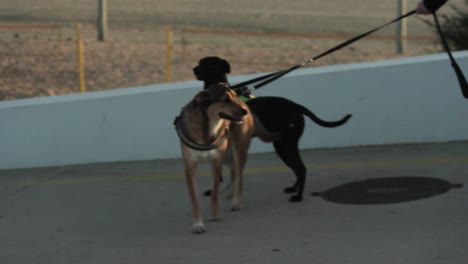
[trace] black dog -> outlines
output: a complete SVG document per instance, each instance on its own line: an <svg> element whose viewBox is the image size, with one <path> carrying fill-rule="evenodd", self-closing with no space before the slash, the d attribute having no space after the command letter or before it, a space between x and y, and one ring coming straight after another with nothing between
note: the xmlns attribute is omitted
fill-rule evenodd
<svg viewBox="0 0 468 264"><path fill-rule="evenodd" d="M287 193L296 193L290 199L291 202L297 202L302 200L306 174L306 168L301 158L298 144L303 132L305 123L303 115L305 115L322 127L336 127L345 124L352 115L347 115L340 120L331 122L322 120L305 107L287 99L280 97L257 97L246 102L255 118L255 135L265 142L273 142L274 148L279 157L284 161L287 166L293 170L297 178L294 185L283 189ZM200 60L198 65L193 70L197 79L204 82L204 88L221 82L228 83L226 74L230 73L230 65L226 60L216 57L205 57Z"/></svg>

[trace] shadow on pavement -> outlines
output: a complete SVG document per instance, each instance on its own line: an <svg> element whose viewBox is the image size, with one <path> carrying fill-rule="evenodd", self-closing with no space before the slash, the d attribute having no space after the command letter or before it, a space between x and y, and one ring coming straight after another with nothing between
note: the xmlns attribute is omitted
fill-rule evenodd
<svg viewBox="0 0 468 264"><path fill-rule="evenodd" d="M316 193L312 193L312 196L319 196L325 200L336 203L343 204L363 205L401 203L428 198L446 193L453 188L462 188L463 184L454 184L441 179L425 177L393 177L369 179L348 183L334 187L325 191Z"/></svg>

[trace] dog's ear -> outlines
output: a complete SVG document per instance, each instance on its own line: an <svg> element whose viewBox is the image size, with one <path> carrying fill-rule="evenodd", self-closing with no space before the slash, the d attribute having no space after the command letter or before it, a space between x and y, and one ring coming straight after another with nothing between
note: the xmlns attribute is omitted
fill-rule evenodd
<svg viewBox="0 0 468 264"><path fill-rule="evenodd" d="M219 62L219 69L224 72L221 73L225 74L229 74L231 69L230 64L228 63L229 62L223 59L220 59Z"/></svg>
<svg viewBox="0 0 468 264"><path fill-rule="evenodd" d="M209 96L208 92L204 91L199 92L195 97L194 100L197 105L200 104L202 104L208 102L210 100L210 96Z"/></svg>

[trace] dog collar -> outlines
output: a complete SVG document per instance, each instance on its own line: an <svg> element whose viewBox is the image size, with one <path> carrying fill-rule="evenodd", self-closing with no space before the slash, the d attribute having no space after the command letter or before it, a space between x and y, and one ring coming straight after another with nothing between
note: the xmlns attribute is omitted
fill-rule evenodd
<svg viewBox="0 0 468 264"><path fill-rule="evenodd" d="M221 130L223 130L214 140L207 144L200 144L193 141L188 134L186 128L181 120L183 115L183 113L180 114L180 115L175 118L174 123L176 131L179 137L184 144L193 149L201 151L206 151L214 149L219 147L223 142L226 138L227 134L225 131L229 130L228 129L226 125L224 125L225 127Z"/></svg>

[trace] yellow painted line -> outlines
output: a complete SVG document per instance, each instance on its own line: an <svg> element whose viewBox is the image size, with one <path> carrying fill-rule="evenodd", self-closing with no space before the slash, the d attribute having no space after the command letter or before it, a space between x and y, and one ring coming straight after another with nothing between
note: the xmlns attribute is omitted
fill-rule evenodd
<svg viewBox="0 0 468 264"><path fill-rule="evenodd" d="M339 169L379 168L386 167L418 166L419 165L441 165L463 163L468 163L468 156L463 156L461 157L435 158L426 159L404 160L382 161L351 162L345 162L323 163L318 164L316 163L312 163L306 164L306 167L311 170ZM274 167L247 168L245 171L246 174L262 174L269 173L290 171L289 167L283 166L278 166Z"/></svg>
<svg viewBox="0 0 468 264"><path fill-rule="evenodd" d="M425 159L405 160L381 161L351 162L340 162L315 164L315 163L306 164L306 167L311 170L339 169L380 168L427 165L442 165L462 163L468 163L468 156L462 156L460 157L434 158ZM107 183L134 181L160 180L165 179L182 179L185 175L182 173L169 173L167 174L135 176L111 176L103 177L81 178L67 178L39 181L33 181L19 182L15 185L19 187L24 187L42 185L59 185L82 184ZM272 166L268 167L246 168L245 175L266 174L271 173L286 172L291 170L285 166ZM202 171L197 175L203 177L209 176L212 174L206 171Z"/></svg>
<svg viewBox="0 0 468 264"><path fill-rule="evenodd" d="M20 182L16 184L19 187L25 187L37 185L56 185L79 184L107 183L114 182L136 181L151 180L172 179L177 178L181 178L183 174L179 174L174 173L174 174L147 175L141 176L111 176L103 177L81 178L67 178L50 180L40 181L34 181Z"/></svg>
<svg viewBox="0 0 468 264"><path fill-rule="evenodd" d="M396 167L403 166L434 165L454 164L459 163L468 163L468 156L462 156L460 157L434 158L423 159L407 160L382 161L364 162L344 162L325 164L319 164L311 165L310 169L311 168L320 169L327 169L336 168L334 169L343 168L358 168L381 167Z"/></svg>

